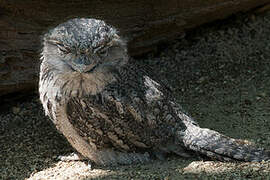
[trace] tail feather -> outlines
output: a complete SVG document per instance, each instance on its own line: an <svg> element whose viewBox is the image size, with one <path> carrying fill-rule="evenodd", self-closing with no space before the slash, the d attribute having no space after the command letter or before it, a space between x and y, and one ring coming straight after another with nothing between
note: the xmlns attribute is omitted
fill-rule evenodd
<svg viewBox="0 0 270 180"><path fill-rule="evenodd" d="M234 161L232 160L251 162L257 162L270 160L270 151L267 151L262 148L259 148L244 141L231 138L209 129L201 128L194 124L190 124L186 130L182 137L184 144L187 148L197 152L205 155L211 158L220 160L225 161Z"/></svg>

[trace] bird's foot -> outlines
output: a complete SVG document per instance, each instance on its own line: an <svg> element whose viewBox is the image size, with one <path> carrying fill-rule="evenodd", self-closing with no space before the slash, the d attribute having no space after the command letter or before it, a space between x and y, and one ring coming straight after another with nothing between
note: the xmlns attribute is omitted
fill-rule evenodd
<svg viewBox="0 0 270 180"><path fill-rule="evenodd" d="M94 161L97 165L105 166L109 166L126 165L135 164L148 162L150 161L150 157L148 153L141 154L139 153L133 153L121 152L106 150L102 150L104 151L100 151L98 155Z"/></svg>
<svg viewBox="0 0 270 180"><path fill-rule="evenodd" d="M74 161L85 161L86 164L90 170L92 169L92 165L88 158L83 157L80 153L76 153L74 152L70 154L65 156L61 156L61 155L57 157L57 159L65 162Z"/></svg>
<svg viewBox="0 0 270 180"><path fill-rule="evenodd" d="M58 160L65 161L80 161L89 160L81 155L81 154L73 152L73 153L70 154L65 156L61 156L61 155L57 157Z"/></svg>

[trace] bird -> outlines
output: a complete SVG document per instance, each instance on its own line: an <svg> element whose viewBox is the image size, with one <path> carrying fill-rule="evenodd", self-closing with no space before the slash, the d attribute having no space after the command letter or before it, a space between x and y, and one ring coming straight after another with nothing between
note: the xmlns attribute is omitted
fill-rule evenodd
<svg viewBox="0 0 270 180"><path fill-rule="evenodd" d="M236 161L255 162L266 161L270 159L270 151L258 147L243 140L231 138L213 130L202 128L197 123L176 101L170 88L156 77L147 68L139 67L129 58L127 47L127 41L119 35L119 30L102 20L90 18L74 18L62 23L51 29L44 35L39 77L39 91L40 99L46 115L50 118L55 126L64 136L81 157L86 158L95 164L105 166L127 165L150 162L154 159L165 159L168 154L174 154L187 158L196 155L201 155L218 161Z"/></svg>

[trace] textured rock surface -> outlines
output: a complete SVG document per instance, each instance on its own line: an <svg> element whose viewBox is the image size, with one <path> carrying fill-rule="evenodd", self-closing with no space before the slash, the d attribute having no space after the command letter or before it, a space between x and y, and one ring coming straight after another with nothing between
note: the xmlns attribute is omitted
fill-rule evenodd
<svg viewBox="0 0 270 180"><path fill-rule="evenodd" d="M182 34L185 30L216 19L221 19L236 12L243 11L266 4L270 0L262 0L258 1L250 0L224 0L216 1L210 0L206 1L202 0L198 1L182 0L184 1L170 0L146 1L141 0L135 1L116 0L118 1L107 0L106 2L97 0L93 1L73 0L62 1L58 0L54 1L38 1L30 0L22 1L16 0L12 1L6 0L1 0L0 5L0 96L8 93L32 89L36 86L37 72L37 65L39 61L40 37L48 28L73 17L93 17L103 19L119 28L122 34L126 36L129 41L130 54L140 54L154 48L153 45L163 41L167 41Z"/></svg>

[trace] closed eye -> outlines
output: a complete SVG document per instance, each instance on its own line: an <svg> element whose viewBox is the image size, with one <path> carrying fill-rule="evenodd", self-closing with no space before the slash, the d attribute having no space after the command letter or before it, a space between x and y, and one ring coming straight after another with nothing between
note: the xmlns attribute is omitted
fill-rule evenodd
<svg viewBox="0 0 270 180"><path fill-rule="evenodd" d="M69 48L62 43L62 42L55 40L52 39L47 41L52 44L57 46L59 51L62 53L67 54L71 52L70 48Z"/></svg>
<svg viewBox="0 0 270 180"><path fill-rule="evenodd" d="M108 49L107 48L105 49L100 49L102 50L98 51L98 55L102 57L107 57L108 55Z"/></svg>
<svg viewBox="0 0 270 180"><path fill-rule="evenodd" d="M65 54L67 54L71 52L69 48L63 45L63 44L58 43L56 44L59 50L60 51Z"/></svg>

